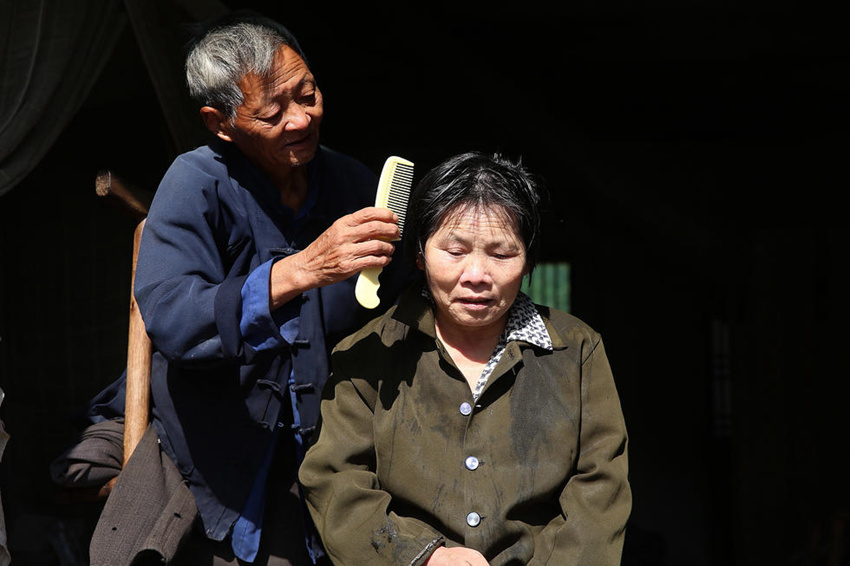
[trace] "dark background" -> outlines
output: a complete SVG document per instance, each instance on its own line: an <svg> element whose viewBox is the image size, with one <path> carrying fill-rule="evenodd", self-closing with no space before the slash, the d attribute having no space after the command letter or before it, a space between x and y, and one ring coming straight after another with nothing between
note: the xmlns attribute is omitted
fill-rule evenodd
<svg viewBox="0 0 850 566"><path fill-rule="evenodd" d="M572 312L603 333L629 428L634 506L624 554L624 565L848 565L846 523L850 516L847 418L848 285L847 256L848 43L845 21L813 4L753 2L552 3L379 5L263 2L226 2L227 6L257 8L287 24L302 42L325 97L324 143L358 157L377 172L388 154L414 160L419 174L454 153L475 148L521 158L549 187L543 260L571 263ZM54 564L58 538L83 534L78 508L58 503L46 467L75 438L68 417L121 372L125 350L133 221L94 194L94 174L107 166L139 186L153 190L176 151L135 38L129 26L87 102L36 169L0 201L0 384L7 395L0 414L11 437L0 470L1 487L14 563Z"/></svg>

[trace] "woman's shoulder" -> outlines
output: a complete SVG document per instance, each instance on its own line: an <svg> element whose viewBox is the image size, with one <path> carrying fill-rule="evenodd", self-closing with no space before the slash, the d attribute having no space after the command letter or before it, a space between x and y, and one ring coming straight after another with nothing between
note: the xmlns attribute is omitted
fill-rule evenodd
<svg viewBox="0 0 850 566"><path fill-rule="evenodd" d="M393 317L398 306L392 306L383 314L373 319L356 331L342 339L334 348L334 353L344 352L356 349L378 349L390 347L403 338L407 333L407 326Z"/></svg>
<svg viewBox="0 0 850 566"><path fill-rule="evenodd" d="M409 333L409 327L392 317L397 307L393 306L385 313L375 318L353 333L342 339L334 348L332 354L332 365L335 372L339 372L351 378L362 377L366 378L382 374L378 369L383 366L393 367L394 361L401 350L405 349L404 342Z"/></svg>
<svg viewBox="0 0 850 566"><path fill-rule="evenodd" d="M601 340L600 333L583 320L573 314L543 305L535 304L537 309L545 323L555 348L589 343L594 345Z"/></svg>

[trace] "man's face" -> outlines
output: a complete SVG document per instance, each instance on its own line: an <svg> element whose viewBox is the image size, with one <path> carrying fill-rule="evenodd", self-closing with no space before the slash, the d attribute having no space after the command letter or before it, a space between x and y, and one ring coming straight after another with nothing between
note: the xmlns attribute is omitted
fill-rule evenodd
<svg viewBox="0 0 850 566"><path fill-rule="evenodd" d="M252 73L246 76L239 84L244 96L244 103L236 109L236 118L231 122L222 124L222 131L250 160L273 178L285 174L293 168L304 165L314 158L319 142L319 131L323 113L322 96L314 78L303 59L289 46L281 46L276 53L271 73L268 77L262 78Z"/></svg>

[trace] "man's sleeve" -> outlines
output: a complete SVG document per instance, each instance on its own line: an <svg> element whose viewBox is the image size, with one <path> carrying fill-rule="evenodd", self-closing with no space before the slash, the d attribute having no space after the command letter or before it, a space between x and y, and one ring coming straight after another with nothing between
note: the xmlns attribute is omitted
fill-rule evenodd
<svg viewBox="0 0 850 566"><path fill-rule="evenodd" d="M240 322L241 333L244 341L256 351L260 351L278 348L285 344L292 345L297 337L299 329L299 308L297 302L291 301L272 313L270 309L270 278L272 265L280 258L276 258L263 264L249 275L241 289L242 311Z"/></svg>
<svg viewBox="0 0 850 566"><path fill-rule="evenodd" d="M157 191L145 224L136 267L135 294L148 333L157 349L168 359L185 363L205 363L240 357L244 351L240 326L242 302L240 292L247 276L228 277L221 249L222 243L216 240L216 228L223 219L217 191L219 180L194 166L178 159L167 172Z"/></svg>

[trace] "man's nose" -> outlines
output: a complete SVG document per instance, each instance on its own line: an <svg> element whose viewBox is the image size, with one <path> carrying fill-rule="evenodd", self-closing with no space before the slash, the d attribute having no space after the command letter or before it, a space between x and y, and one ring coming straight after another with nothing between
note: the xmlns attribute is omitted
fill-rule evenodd
<svg viewBox="0 0 850 566"><path fill-rule="evenodd" d="M292 104L287 110L285 130L299 130L307 128L311 121L311 117L307 111L301 106L297 104Z"/></svg>

